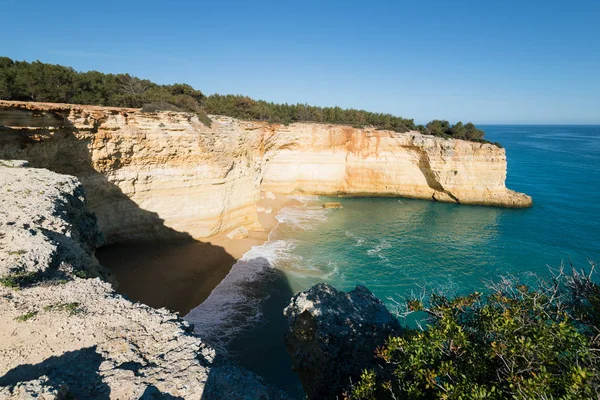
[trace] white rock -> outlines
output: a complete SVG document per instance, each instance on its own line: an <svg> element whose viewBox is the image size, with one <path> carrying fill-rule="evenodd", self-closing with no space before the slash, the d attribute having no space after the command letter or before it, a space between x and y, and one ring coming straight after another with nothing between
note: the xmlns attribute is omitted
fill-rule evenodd
<svg viewBox="0 0 600 400"><path fill-rule="evenodd" d="M245 226L240 226L227 234L226 236L230 239L242 239L248 237L248 231Z"/></svg>

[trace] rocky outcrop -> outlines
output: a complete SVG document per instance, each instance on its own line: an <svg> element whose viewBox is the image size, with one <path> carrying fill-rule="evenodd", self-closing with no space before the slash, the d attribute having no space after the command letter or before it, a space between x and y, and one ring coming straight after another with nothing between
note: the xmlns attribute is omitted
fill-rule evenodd
<svg viewBox="0 0 600 400"><path fill-rule="evenodd" d="M212 116L213 124L208 128L193 114L174 112L144 113L137 109L0 101L0 158L27 160L33 166L73 175L79 178L88 193L89 209L96 214L107 243L141 238L183 236L202 238L231 231L240 226L251 228L257 224L256 204L262 189L281 194L296 193L334 195L401 196L461 203L516 207L531 206L531 197L505 189L506 161L505 151L493 145L424 136L416 132L400 133L333 125L298 123L287 126L237 120L226 117Z"/></svg>
<svg viewBox="0 0 600 400"><path fill-rule="evenodd" d="M266 385L254 374L234 366L192 333L192 326L165 309L154 309L141 304L135 304L115 293L111 285L99 277L109 277L94 257L93 250L102 240L94 217L86 210L83 188L76 178L40 169L24 168L24 163L1 161L0 166L0 308L0 398L30 399L35 398L121 399L156 398L212 399L229 398L237 399L284 398L282 394Z"/></svg>
<svg viewBox="0 0 600 400"><path fill-rule="evenodd" d="M31 281L51 279L60 279L70 276L101 277L108 281L112 281L109 272L101 267L92 252L103 243L103 237L96 224L96 217L85 209L83 188L76 178L57 174L41 169L28 169L26 161L10 161L0 160L0 197L2 201L0 233L0 277L13 277L15 287L22 281Z"/></svg>
<svg viewBox="0 0 600 400"><path fill-rule="evenodd" d="M378 299L364 286L357 286L354 290L347 293L339 291L327 284L318 284L307 291L295 295L284 312L289 324L289 329L285 337L287 350L291 357L294 369L299 375L309 399L334 399L353 382L357 382L363 369L374 364L374 350L383 344L390 335L398 334L402 331L398 320L391 315L382 302Z"/></svg>

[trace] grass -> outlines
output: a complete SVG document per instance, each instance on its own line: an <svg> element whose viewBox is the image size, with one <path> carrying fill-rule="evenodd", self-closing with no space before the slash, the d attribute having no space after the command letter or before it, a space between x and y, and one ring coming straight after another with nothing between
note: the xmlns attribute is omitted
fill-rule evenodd
<svg viewBox="0 0 600 400"><path fill-rule="evenodd" d="M87 272L84 270L74 270L72 273L74 276L80 278L85 279L89 277Z"/></svg>
<svg viewBox="0 0 600 400"><path fill-rule="evenodd" d="M40 275L36 272L18 272L6 276L0 277L0 284L6 287L17 288L34 284L40 280Z"/></svg>
<svg viewBox="0 0 600 400"><path fill-rule="evenodd" d="M24 322L36 316L39 313L36 311L32 311L34 312L29 312L24 314L14 319L19 322Z"/></svg>
<svg viewBox="0 0 600 400"><path fill-rule="evenodd" d="M65 311L70 313L71 314L77 314L81 310L77 307L79 307L79 303L75 302L70 302L72 303L68 303L49 305L44 307L45 312L46 311Z"/></svg>

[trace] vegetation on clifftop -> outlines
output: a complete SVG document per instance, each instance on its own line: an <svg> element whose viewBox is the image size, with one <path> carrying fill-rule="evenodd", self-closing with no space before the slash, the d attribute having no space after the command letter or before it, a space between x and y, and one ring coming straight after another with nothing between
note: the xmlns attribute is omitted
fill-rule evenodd
<svg viewBox="0 0 600 400"><path fill-rule="evenodd" d="M161 85L126 74L107 74L96 71L78 72L69 67L44 63L37 61L31 63L14 61L7 57L0 57L0 99L13 100L140 108L148 112L163 110L195 112L205 124L210 125L210 120L205 114L223 115L241 119L265 121L286 124L297 122L309 122L350 125L356 127L372 126L376 128L401 132L419 130L424 134L447 138L453 138L483 142L484 132L471 123L463 124L459 122L452 126L448 121L434 120L424 126L414 124L413 120L382 113L376 113L363 110L311 106L304 104L276 104L239 95L221 95L215 94L207 97L200 91L186 84Z"/></svg>
<svg viewBox="0 0 600 400"><path fill-rule="evenodd" d="M412 298L407 303L407 313L420 312L428 315L428 326L425 330L409 329L401 336L389 338L386 347L377 350L380 368L364 371L361 379L348 396L353 399L582 399L600 398L600 288L592 278L594 265L590 274L574 271L567 275L562 270L549 281L541 281L534 288L508 279L490 286L490 294L473 293L469 295L450 298L440 295L431 295L427 302Z"/></svg>

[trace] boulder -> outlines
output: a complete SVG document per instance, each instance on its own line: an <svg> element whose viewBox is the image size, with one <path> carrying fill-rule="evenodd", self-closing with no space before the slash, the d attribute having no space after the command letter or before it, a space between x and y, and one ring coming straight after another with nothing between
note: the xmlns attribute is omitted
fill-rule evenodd
<svg viewBox="0 0 600 400"><path fill-rule="evenodd" d="M382 346L390 335L399 335L402 330L399 322L386 308L383 303L364 286L358 286L348 293L339 291L332 286L322 283L314 286L309 290L295 295L283 312L289 323L289 328L285 336L287 350L292 359L293 368L298 374L309 399L333 399L349 387L351 382L357 382L363 369L375 366L374 352L378 346Z"/></svg>
<svg viewBox="0 0 600 400"><path fill-rule="evenodd" d="M327 202L322 205L322 207L325 209L341 209L344 207L338 202Z"/></svg>

